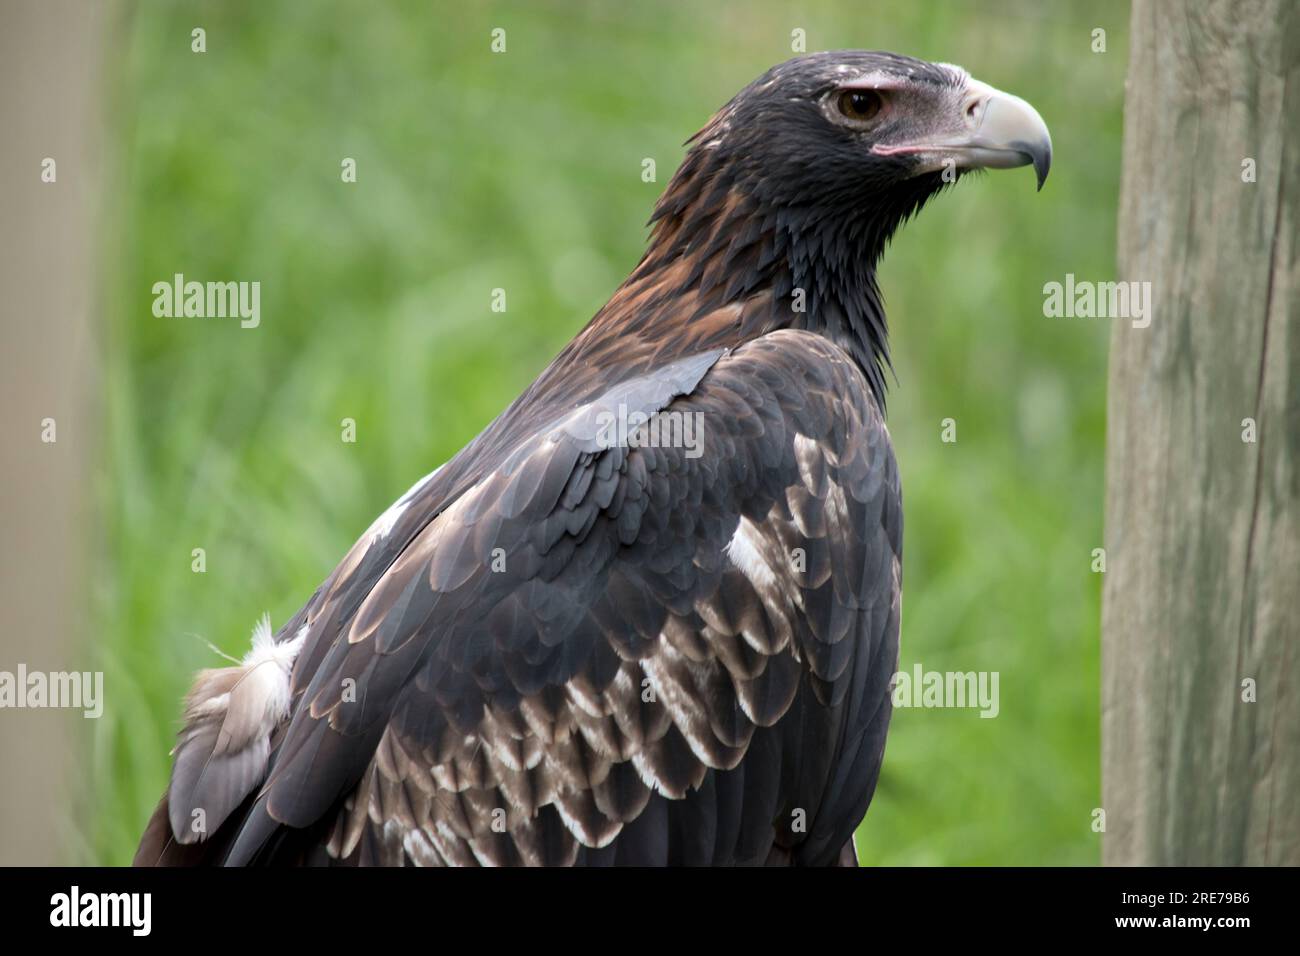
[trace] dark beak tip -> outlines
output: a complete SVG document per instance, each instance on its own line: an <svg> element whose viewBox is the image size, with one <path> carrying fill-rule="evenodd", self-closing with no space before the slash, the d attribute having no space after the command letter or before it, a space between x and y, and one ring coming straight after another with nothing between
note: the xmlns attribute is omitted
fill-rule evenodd
<svg viewBox="0 0 1300 956"><path fill-rule="evenodd" d="M1049 147L1046 151L1041 151L1037 152L1032 155L1032 162L1037 180L1037 190L1041 192L1050 171L1051 163L1051 152Z"/></svg>
<svg viewBox="0 0 1300 956"><path fill-rule="evenodd" d="M1034 170L1037 182L1037 190L1041 191L1050 171L1052 159L1052 151L1050 142L1036 145L1021 142L1015 144L1015 148L1028 159Z"/></svg>

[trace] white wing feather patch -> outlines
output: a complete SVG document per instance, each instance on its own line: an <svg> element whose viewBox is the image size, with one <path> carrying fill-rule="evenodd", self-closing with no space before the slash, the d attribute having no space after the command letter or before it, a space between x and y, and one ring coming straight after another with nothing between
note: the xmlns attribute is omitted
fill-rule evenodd
<svg viewBox="0 0 1300 956"><path fill-rule="evenodd" d="M419 480L403 495L375 520L367 534L371 542L381 540L389 535L417 492L429 482L441 470L441 466Z"/></svg>
<svg viewBox="0 0 1300 956"><path fill-rule="evenodd" d="M276 643L268 613L253 628L251 649L237 666L200 671L186 700L185 712L186 724L179 736L168 794L169 816L174 838L183 845L201 841L216 829L266 775L271 734L288 715L290 702L290 677L295 660L304 642L307 629L302 627L293 639Z"/></svg>
<svg viewBox="0 0 1300 956"><path fill-rule="evenodd" d="M771 566L760 550L763 544L761 532L746 518L742 517L725 549L726 554L732 564L748 578L760 595L766 595L776 588L778 584L777 578Z"/></svg>

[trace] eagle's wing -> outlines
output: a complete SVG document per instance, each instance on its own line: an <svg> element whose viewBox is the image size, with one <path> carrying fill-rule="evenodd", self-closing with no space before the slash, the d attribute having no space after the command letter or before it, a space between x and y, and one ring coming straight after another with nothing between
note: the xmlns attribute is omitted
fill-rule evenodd
<svg viewBox="0 0 1300 956"><path fill-rule="evenodd" d="M626 384L521 441L500 466L460 492L404 546L338 632L307 613L292 719L276 740L268 779L240 824L227 861L238 863L295 856L381 863L723 863L835 861L867 807L882 759L898 647L902 510L895 462L881 414L858 367L830 341L807 332L777 331L728 353L703 356ZM631 447L601 439L600 413L657 409L658 447Z"/></svg>

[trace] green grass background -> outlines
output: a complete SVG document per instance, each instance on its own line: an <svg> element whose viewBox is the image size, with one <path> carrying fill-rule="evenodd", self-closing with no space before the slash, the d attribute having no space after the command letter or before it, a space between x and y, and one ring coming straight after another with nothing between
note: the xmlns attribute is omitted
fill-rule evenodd
<svg viewBox="0 0 1300 956"><path fill-rule="evenodd" d="M639 257L650 207L682 156L681 142L742 85L791 53L791 30L805 29L808 49L876 47L962 64L979 78L1032 100L1053 130L1056 167L1040 195L1027 169L970 178L935 202L898 237L882 268L898 374L889 419L906 489L904 668L1000 671L1001 715L988 721L969 711L897 711L879 790L857 839L864 864L1096 864L1100 853L1090 814L1099 802L1098 576L1088 566L1101 537L1106 323L1042 317L1042 284L1056 278L1112 279L1128 9L1116 2L558 3L140 3L121 23L111 77L116 110L106 274L102 466L96 480L100 525L92 629L106 675L106 710L86 745L91 775L84 812L68 827L76 860L125 864L166 781L181 699L194 669L218 663L205 640L238 657L264 609L277 625L296 611L370 521L417 478L456 452L516 395L604 301ZM260 280L262 327L243 331L234 320L155 319L150 286L178 272L195 279ZM489 53L491 28L507 29L507 54ZM341 158L356 158L358 183L340 182ZM193 27L207 29L207 53L189 51ZM939 441L943 418L958 420L958 442ZM658 183L641 182L642 158L657 160ZM489 310L492 288L507 289L506 313ZM342 418L357 420L357 443L340 441ZM191 549L206 549L207 573L191 572ZM1095 27L1107 30L1107 53L1090 50Z"/></svg>

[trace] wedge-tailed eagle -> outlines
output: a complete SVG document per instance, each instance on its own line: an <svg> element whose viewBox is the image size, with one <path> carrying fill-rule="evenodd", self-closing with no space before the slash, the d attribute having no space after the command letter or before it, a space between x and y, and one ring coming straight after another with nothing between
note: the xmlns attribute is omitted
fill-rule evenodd
<svg viewBox="0 0 1300 956"><path fill-rule="evenodd" d="M853 834L870 802L882 762L899 644L903 513L896 464L883 416L890 351L876 268L892 232L943 187L971 168L1034 166L1040 189L1051 159L1049 132L1031 105L972 79L963 69L883 52L842 51L800 56L769 70L723 107L697 135L654 211L648 250L619 290L522 395L453 459L416 484L372 524L303 608L275 632L263 621L241 666L202 672L187 700L169 788L142 839L137 864L853 864Z"/></svg>

